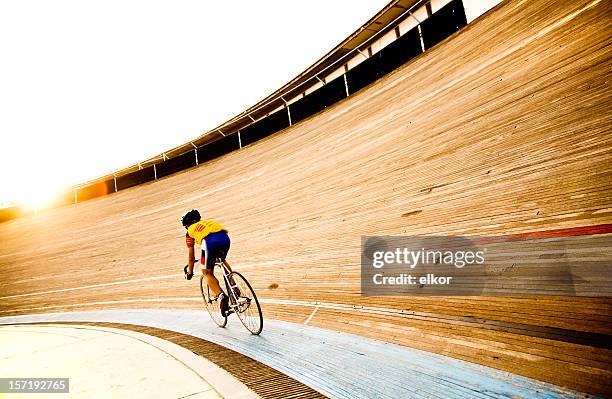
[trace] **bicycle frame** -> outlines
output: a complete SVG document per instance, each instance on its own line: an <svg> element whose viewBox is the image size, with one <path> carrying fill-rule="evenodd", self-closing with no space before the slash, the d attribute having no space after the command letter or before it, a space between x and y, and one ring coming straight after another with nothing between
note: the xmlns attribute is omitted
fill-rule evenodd
<svg viewBox="0 0 612 399"><path fill-rule="evenodd" d="M204 284L206 284L204 275L200 276L200 286L207 309L213 320L219 327L225 327L229 314L235 313L240 321L248 331L255 335L259 335L263 328L263 317L260 306L255 293L250 284L243 275L236 271L231 271L220 258L216 258L213 270L213 274L217 267L221 269L223 284L219 281L219 286L228 298L228 312L222 315L222 319L219 318L214 309L212 312L210 304L217 300L212 298L210 288L206 285L206 293ZM218 311L217 302L215 302L214 308Z"/></svg>
<svg viewBox="0 0 612 399"><path fill-rule="evenodd" d="M216 258L214 268L219 267L221 270L225 287L225 292L230 300L230 305L229 303L230 308L234 309L238 306L237 303L237 299L234 294L233 290L230 288L234 288L229 280L229 276L230 272L225 264L220 258ZM199 260L195 259L194 264L199 262ZM219 282L220 287L223 289L221 286L221 282ZM214 273L215 268L212 272Z"/></svg>

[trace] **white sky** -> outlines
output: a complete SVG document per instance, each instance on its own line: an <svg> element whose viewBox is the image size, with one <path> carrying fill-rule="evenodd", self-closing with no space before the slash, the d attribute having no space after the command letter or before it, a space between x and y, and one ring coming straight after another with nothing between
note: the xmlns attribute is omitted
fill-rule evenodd
<svg viewBox="0 0 612 399"><path fill-rule="evenodd" d="M16 201L40 203L55 191L143 160L189 140L228 119L277 89L327 52L381 9L389 0L233 1L147 1L137 0L75 1L9 0L0 2L0 131L2 147L0 159L0 205Z"/></svg>

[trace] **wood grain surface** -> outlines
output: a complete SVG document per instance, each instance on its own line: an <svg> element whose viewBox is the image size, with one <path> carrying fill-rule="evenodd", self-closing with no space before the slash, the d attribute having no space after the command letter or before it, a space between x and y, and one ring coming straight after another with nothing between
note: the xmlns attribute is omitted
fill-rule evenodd
<svg viewBox="0 0 612 399"><path fill-rule="evenodd" d="M97 308L148 307L194 307L197 302L180 299L199 296L197 283L183 281L180 274L186 259L184 230L178 222L183 211L197 207L205 218L215 218L229 228L232 241L229 261L249 278L264 303L264 316L359 334L464 359L590 393L608 394L611 376L609 338L612 333L612 300L608 297L361 297L359 279L360 235L506 235L612 224L612 155L610 83L612 22L610 1L507 1L442 43L386 77L319 114L251 146L185 172L101 198L0 224L0 315ZM106 284L136 279L126 284Z"/></svg>

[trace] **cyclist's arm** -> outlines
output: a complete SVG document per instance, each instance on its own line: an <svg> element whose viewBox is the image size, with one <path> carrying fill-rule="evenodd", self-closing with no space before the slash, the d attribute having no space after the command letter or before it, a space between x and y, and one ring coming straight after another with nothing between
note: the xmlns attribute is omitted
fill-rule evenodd
<svg viewBox="0 0 612 399"><path fill-rule="evenodd" d="M186 242L188 249L188 271L193 272L193 269L195 260L194 239L186 234Z"/></svg>
<svg viewBox="0 0 612 399"><path fill-rule="evenodd" d="M189 270L193 270L195 260L194 251L194 247L189 247L188 250L188 262Z"/></svg>

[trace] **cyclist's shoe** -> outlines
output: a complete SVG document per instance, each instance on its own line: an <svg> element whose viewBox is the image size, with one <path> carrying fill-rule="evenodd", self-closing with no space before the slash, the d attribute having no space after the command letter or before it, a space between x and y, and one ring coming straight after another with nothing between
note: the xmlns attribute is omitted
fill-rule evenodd
<svg viewBox="0 0 612 399"><path fill-rule="evenodd" d="M184 268L185 279L190 281L194 274L193 273L193 272L190 274L188 274L187 269L188 271L188 266L187 264Z"/></svg>
<svg viewBox="0 0 612 399"><path fill-rule="evenodd" d="M227 317L229 314L229 308L228 304L229 302L229 298L222 291L217 298L219 301L220 310L223 317Z"/></svg>

